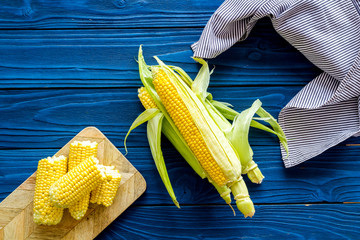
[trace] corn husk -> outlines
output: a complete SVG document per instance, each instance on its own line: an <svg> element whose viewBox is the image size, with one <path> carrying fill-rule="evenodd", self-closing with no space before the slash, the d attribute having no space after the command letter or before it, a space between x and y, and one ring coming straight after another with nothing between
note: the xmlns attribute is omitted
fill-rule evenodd
<svg viewBox="0 0 360 240"><path fill-rule="evenodd" d="M253 204L249 197L246 185L241 175L247 173L251 180L260 183L262 174L249 175L256 165L252 159L253 153L247 139L250 125L275 134L280 138L282 129L276 127L275 131L254 120L254 113L260 112L258 120L271 122L272 127L273 120L266 111L260 111L261 101L255 101L252 107L240 114L230 108L230 104L214 101L211 94L207 92L211 73L206 62L202 59L193 58L202 65L194 81L179 67L166 65L159 59L155 57L159 65L150 67L145 64L140 45L138 60L140 77L144 87L156 104L156 109L147 109L135 120L126 136L125 141L132 130L148 120L148 138L151 151L160 176L167 190L175 205L179 207L167 173L164 159L161 150L160 133L162 132L170 141L198 175L202 178L207 178L214 186L226 203L231 204L230 192L232 192L238 208L245 216L252 216L255 212ZM208 148L216 162L228 179L227 183L220 186L215 183L202 167L182 136L164 107L152 83L152 74L160 70L165 72L183 100L206 143ZM234 120L232 125L228 120L232 118ZM237 140L240 134L241 141Z"/></svg>

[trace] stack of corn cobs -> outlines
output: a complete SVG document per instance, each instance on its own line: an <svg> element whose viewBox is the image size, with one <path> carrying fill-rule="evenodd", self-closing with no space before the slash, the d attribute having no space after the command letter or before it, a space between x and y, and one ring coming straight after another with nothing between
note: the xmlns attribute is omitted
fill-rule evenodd
<svg viewBox="0 0 360 240"><path fill-rule="evenodd" d="M45 158L39 161L36 176L36 182L33 207L34 212L33 217L35 223L45 225L56 225L61 221L64 209L68 208L71 216L78 221L83 218L88 210L89 202L104 205L106 208L112 204L117 192L121 179L121 175L118 170L114 169L114 166L107 166L101 165L96 157L98 144L99 143L87 141L75 141L70 144L69 154L69 158L62 155L57 157L57 156Z"/></svg>
<svg viewBox="0 0 360 240"><path fill-rule="evenodd" d="M255 210L242 175L247 174L248 178L254 183L260 184L264 177L252 157L253 153L248 141L249 127L254 127L277 135L285 150L287 151L287 141L281 128L273 117L261 107L261 102L257 99L251 107L239 113L232 109L229 104L213 100L212 96L207 90L210 79L210 73L207 62L202 59L193 58L202 65L194 81L181 68L164 64L161 60L155 57L159 65L149 66L145 63L140 45L138 57L139 71L141 80L144 86L139 89L139 97L146 110L134 121L125 139L125 149L127 136L134 128L147 121L147 135L153 158L162 180L175 205L179 207L169 179L161 149L161 132L165 135L188 163L201 178L206 178L216 189L227 204L231 205L231 192L236 202L237 208L247 217L253 217ZM261 120L269 123L272 129L256 121ZM256 113L260 117L254 117Z"/></svg>

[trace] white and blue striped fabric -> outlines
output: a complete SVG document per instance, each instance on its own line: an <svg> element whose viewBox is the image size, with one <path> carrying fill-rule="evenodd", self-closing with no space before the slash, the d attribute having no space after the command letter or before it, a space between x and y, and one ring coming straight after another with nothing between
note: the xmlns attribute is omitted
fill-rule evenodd
<svg viewBox="0 0 360 240"><path fill-rule="evenodd" d="M289 157L282 148L282 154L285 167L291 167L307 160L348 138L360 134L359 100L360 88L360 0L226 0L218 9L209 20L198 42L192 45L195 57L214 58L237 42L245 39L248 35L258 19L269 16L276 31L308 59L322 70L321 74L304 87L280 112L279 121L288 139L289 149Z"/></svg>

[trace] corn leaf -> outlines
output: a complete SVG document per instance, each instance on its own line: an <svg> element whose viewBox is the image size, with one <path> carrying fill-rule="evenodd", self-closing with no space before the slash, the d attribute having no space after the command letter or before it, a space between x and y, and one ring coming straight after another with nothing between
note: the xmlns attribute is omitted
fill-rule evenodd
<svg viewBox="0 0 360 240"><path fill-rule="evenodd" d="M210 101L210 102L212 106L216 108L226 119L233 120L239 113L231 108L229 108L233 106L232 105L225 102L221 102L213 100ZM261 130L266 131L273 134L278 136L280 138L285 138L285 136L280 134L283 132L278 133L266 126L254 120L255 119L266 121L271 119L269 117L263 118L259 118L253 117L253 119L251 122L250 126Z"/></svg>
<svg viewBox="0 0 360 240"><path fill-rule="evenodd" d="M161 148L161 134L162 124L164 116L162 113L158 113L155 117L150 120L149 121L147 125L147 135L152 155L156 166L160 176L169 194L175 205L179 208L181 208L180 207L173 190L168 174L165 164Z"/></svg>
<svg viewBox="0 0 360 240"><path fill-rule="evenodd" d="M125 137L124 142L124 147L127 155L127 152L128 154L126 143L128 137L132 130L133 130L140 125L148 121L157 115L160 111L158 109L152 108L154 109L148 109L141 113L135 120L130 127Z"/></svg>
<svg viewBox="0 0 360 240"><path fill-rule="evenodd" d="M153 80L151 70L150 72L149 67L146 63L143 56L142 51L142 47L140 44L138 55L138 60L139 72L140 78L144 86L150 95L154 100L156 104L160 109L162 111L163 111L161 101L159 97L156 92L156 91L152 82Z"/></svg>
<svg viewBox="0 0 360 240"><path fill-rule="evenodd" d="M247 165L252 161L253 154L250 145L248 141L248 137L250 125L252 119L257 110L261 107L261 100L256 100L249 109L246 109L236 116L233 122L232 127L230 131L226 132L226 135L233 145L239 155L243 169L246 169Z"/></svg>
<svg viewBox="0 0 360 240"><path fill-rule="evenodd" d="M150 68L146 63L143 56L142 51L142 46L139 47L138 58L139 72L140 78L144 86L149 94L156 104L159 109L165 116L169 121L174 128L176 128L170 117L167 113L165 108L162 103L160 98L158 95L152 82L153 81L152 72L149 70Z"/></svg>
<svg viewBox="0 0 360 240"><path fill-rule="evenodd" d="M177 74L174 74L172 70L158 58L155 57L158 63L169 77L170 80L177 90L187 107L193 119L200 132L206 141L207 146L214 159L227 177L232 181L236 181L241 173L241 165L234 151L226 151L232 147L222 131L208 112L205 106L204 101L195 94Z"/></svg>
<svg viewBox="0 0 360 240"><path fill-rule="evenodd" d="M208 65L206 61L200 58L193 58L193 59L201 64L202 64L202 66L199 71L191 87L193 91L198 97L204 101L207 96L207 90L209 85L210 79L210 74Z"/></svg>
<svg viewBox="0 0 360 240"><path fill-rule="evenodd" d="M138 59L139 71L142 83L143 83L145 87L148 85L149 85L153 86L152 81L152 75L151 71L150 71L148 66L145 62L142 52L142 47L140 44L138 55Z"/></svg>
<svg viewBox="0 0 360 240"><path fill-rule="evenodd" d="M162 132L173 145L182 156L193 169L202 179L207 178L208 178L209 182L214 186L220 195L225 201L228 204L232 203L231 202L230 191L231 193L230 188L225 185L226 186L219 186L213 181L211 179L205 172L193 153L189 147L182 138L180 138L169 123L166 118L163 121L163 123Z"/></svg>
<svg viewBox="0 0 360 240"><path fill-rule="evenodd" d="M232 125L231 124L218 110L214 107L208 99L205 100L205 105L208 111L214 120L220 128L224 131L231 128Z"/></svg>
<svg viewBox="0 0 360 240"><path fill-rule="evenodd" d="M141 47L140 45L138 57L139 71L141 80L144 86L156 104L164 118L166 119L161 121L163 126L160 128L164 134L185 159L198 175L203 178L206 177L203 169L198 161L193 155L192 151L186 152L184 147L178 147L184 144L186 148L189 148L185 142L184 138L182 136L164 107L156 91L152 82L153 80L152 73L149 67L146 63L143 56ZM162 167L159 172L167 189L170 196L176 205L178 206L175 196L171 187L170 180L169 182L167 172L161 171ZM193 82L188 75L180 68L174 67L178 71L182 73L182 77L187 77L191 82L187 82L190 86ZM155 163L163 161L164 160L157 160L153 154L153 156ZM153 123L154 119L149 122Z"/></svg>
<svg viewBox="0 0 360 240"><path fill-rule="evenodd" d="M176 132L166 118L163 121L162 131L167 138L182 156L193 169L202 179L206 178L206 176L205 172L198 161L193 153L182 137L179 137L178 133Z"/></svg>
<svg viewBox="0 0 360 240"><path fill-rule="evenodd" d="M251 121L251 122L250 126L261 130L266 131L275 135L280 139L278 140L282 139L286 141L286 138L282 135L276 132L270 128L256 121Z"/></svg>
<svg viewBox="0 0 360 240"><path fill-rule="evenodd" d="M233 141L237 141L238 137L240 137L240 141L243 133L234 131L234 126L235 122L234 120L233 125L214 107L207 98L206 103L208 110L214 119L229 139L231 141L233 149L237 153L238 157L241 162L241 168L242 174L247 174L251 181L258 184L261 183L264 177L261 172L256 163L252 160L253 152L248 142L248 152L243 152L234 146L236 143ZM244 156L240 157L243 154L247 154L248 159L244 158ZM253 110L252 116L249 116L250 120L255 113ZM246 142L242 142L240 143L246 146ZM234 133L234 136L227 136ZM246 139L247 141L247 133L245 133ZM240 136L236 135L240 133ZM249 126L246 127L249 129Z"/></svg>
<svg viewBox="0 0 360 240"><path fill-rule="evenodd" d="M253 117L253 120L266 121L267 121L272 119L268 117L262 117L264 118L260 117Z"/></svg>
<svg viewBox="0 0 360 240"><path fill-rule="evenodd" d="M211 104L218 109L219 112L226 118L230 120L234 120L235 116L237 116L239 113L231 108L229 108L233 106L228 104L229 103L220 102L215 100L211 100Z"/></svg>
<svg viewBox="0 0 360 240"><path fill-rule="evenodd" d="M275 132L279 133L279 134L284 137L279 137L279 139L283 146L286 151L288 157L288 149L287 140L285 136L285 134L280 126L274 117L264 109L261 107L257 110L256 114L263 118L268 118L271 120L264 120L267 122L271 125Z"/></svg>
<svg viewBox="0 0 360 240"><path fill-rule="evenodd" d="M210 100L208 101L213 100L213 98L212 94L208 92L207 95L206 100Z"/></svg>
<svg viewBox="0 0 360 240"><path fill-rule="evenodd" d="M235 107L231 104L226 102L216 101L218 103L228 107L232 108ZM211 99L210 99L208 100L213 100Z"/></svg>
<svg viewBox="0 0 360 240"><path fill-rule="evenodd" d="M260 119L268 123L274 128L272 129L254 120L252 120L250 126L273 134L276 135L286 151L288 154L288 148L286 136L278 123L275 118L271 117L273 116L267 112L261 107L260 107L256 113L257 114L261 117ZM238 112L229 107L230 106L226 103L220 102L219 101L211 100L211 104L225 117L230 120L234 120L234 119L238 114Z"/></svg>
<svg viewBox="0 0 360 240"><path fill-rule="evenodd" d="M191 86L193 82L193 80L191 78L182 68L174 66L169 66L168 64L168 66L180 75L182 79L186 82L187 85L191 87Z"/></svg>
<svg viewBox="0 0 360 240"><path fill-rule="evenodd" d="M205 177L205 173L200 164L191 151L186 154L185 148L189 149L183 137L178 130L175 125L171 118L167 112L155 90L155 89L152 83L153 79L152 78L152 74L149 70L149 68L146 64L142 54L142 50L140 46L139 51L138 60L139 66L139 70L140 76L144 85L144 86L151 96L160 110L164 115L165 119L163 122L164 127L162 128L163 132L167 136L174 146L185 159L198 175L203 178ZM181 68L172 66L179 74L182 78L186 78L187 84L190 86L192 82L191 78ZM176 146L178 145L186 146L181 148Z"/></svg>

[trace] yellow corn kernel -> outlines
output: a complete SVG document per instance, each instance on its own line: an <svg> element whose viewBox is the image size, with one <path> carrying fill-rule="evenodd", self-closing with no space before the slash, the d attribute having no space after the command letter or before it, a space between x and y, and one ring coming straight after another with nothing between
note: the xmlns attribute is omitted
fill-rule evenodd
<svg viewBox="0 0 360 240"><path fill-rule="evenodd" d="M138 96L141 102L145 109L156 108L158 108L157 107L153 99L144 86L138 89L139 94L138 95ZM222 198L224 199L227 204L231 204L231 199L230 195L231 191L227 186L223 186L221 187L211 180L209 181L214 185L216 189L219 193ZM179 142L173 142L169 136L168 138L167 132L163 132L178 151L181 153L182 150L175 145L179 145ZM187 155L183 155L183 156L186 160ZM168 125L166 125L170 127L172 126ZM163 128L165 127L163 124ZM95 188L98 189L98 188L99 187ZM90 197L93 198L93 196Z"/></svg>
<svg viewBox="0 0 360 240"><path fill-rule="evenodd" d="M99 143L87 141L75 141L70 144L69 155L68 167L69 171L75 167L80 163L86 159L92 156L96 157L98 144Z"/></svg>
<svg viewBox="0 0 360 240"><path fill-rule="evenodd" d="M69 211L71 215L74 219L78 220L82 219L85 215L88 209L90 197L90 192L86 194L74 204L69 206Z"/></svg>
<svg viewBox="0 0 360 240"><path fill-rule="evenodd" d="M171 82L169 78L161 68L156 73L154 77L153 83L158 94L163 104L170 116L176 126L184 138L186 142L204 169L215 183L220 186L224 186L229 181L212 156L200 132L192 118L190 113L175 87Z"/></svg>
<svg viewBox="0 0 360 240"><path fill-rule="evenodd" d="M157 108L157 106L156 104L149 93L147 91L145 87L142 87L138 89L138 97L140 100L145 109Z"/></svg>
<svg viewBox="0 0 360 240"><path fill-rule="evenodd" d="M66 208L72 205L78 201L82 198L97 186L105 177L103 173L98 165L98 160L94 157L90 157L78 165L63 176L52 185L49 191L50 195L50 199L56 206Z"/></svg>
<svg viewBox="0 0 360 240"><path fill-rule="evenodd" d="M105 175L105 180L102 181L91 193L91 197L90 202L93 203L101 204L107 207L111 205L112 204L117 192L121 179L121 175L118 170L114 170L114 167L104 166L102 167L103 171Z"/></svg>
<svg viewBox="0 0 360 240"><path fill-rule="evenodd" d="M98 144L99 143L87 141L75 141L70 144L69 157L68 165L69 171L73 169L75 167L80 163L90 157L96 157ZM74 219L79 220L86 214L88 208L90 196L90 192L87 194L77 202L69 207L69 211L71 215Z"/></svg>
<svg viewBox="0 0 360 240"><path fill-rule="evenodd" d="M49 190L52 184L66 174L67 168L67 159L63 155L58 157L50 157L43 159L39 161L37 170L36 175L36 182L34 198L33 207L33 216L34 222L38 224L49 225L54 225L58 224L61 220L63 215L63 209L57 207L50 201Z"/></svg>

